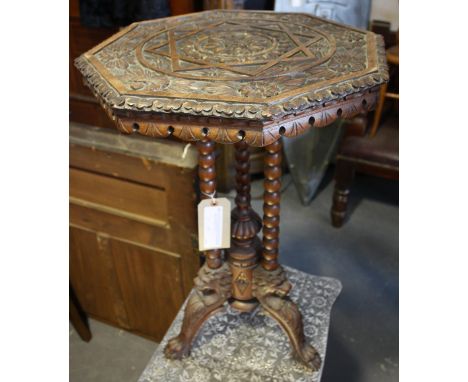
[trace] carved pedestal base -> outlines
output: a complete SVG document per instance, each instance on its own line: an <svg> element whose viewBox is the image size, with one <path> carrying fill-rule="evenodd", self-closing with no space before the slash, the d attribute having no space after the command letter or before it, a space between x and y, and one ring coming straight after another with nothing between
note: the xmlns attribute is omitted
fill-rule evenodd
<svg viewBox="0 0 468 382"><path fill-rule="evenodd" d="M174 359L180 359L189 354L192 342L195 336L202 325L210 316L222 309L223 305L231 296L231 273L228 264L224 263L220 268L212 269L206 264L200 269L198 275L195 279L195 293L192 294L186 306L184 318L181 330L179 335L168 342L164 352L167 358Z"/></svg>
<svg viewBox="0 0 468 382"><path fill-rule="evenodd" d="M289 338L293 352L298 360L314 370L319 370L321 363L321 359L315 348L306 343L304 334L301 314L295 303L290 300L288 296L291 286L282 267L280 267L273 271L266 270L258 265L253 272L253 295L268 315L278 322ZM224 263L222 267L217 269L210 269L205 265L200 269L199 274L195 281L195 291L190 298L185 309L184 318L180 334L169 341L164 352L167 358L174 359L181 359L189 354L193 339L204 322L212 315L222 310L224 304L231 296L231 286L232 276L228 264ZM234 300L231 306L236 307L236 303L243 303L240 301Z"/></svg>
<svg viewBox="0 0 468 382"><path fill-rule="evenodd" d="M300 361L314 370L318 370L322 361L316 349L306 343L303 328L302 317L296 305L287 297L291 287L282 268L277 261L279 245L279 225L281 174L281 142L278 141L266 147L263 222L251 207L248 145L244 140L235 144L236 154L236 207L232 210L231 246L227 251L226 261L222 262L220 250L204 252L208 261L200 270L195 282L195 292L188 301L180 334L169 341L165 349L166 358L179 359L189 354L192 341L205 320L221 309L224 303L230 298L231 307L243 312L252 312L259 304L271 317L278 322L288 336L295 354ZM198 143L200 188L204 197L215 193L214 146L208 139ZM257 236L263 225L263 245Z"/></svg>
<svg viewBox="0 0 468 382"><path fill-rule="evenodd" d="M277 321L288 336L294 352L297 357L300 361L316 370L320 369L321 360L319 355L315 348L306 343L304 333L301 313L295 303L290 300L288 296L291 286L282 267L269 271L259 266L254 270L254 279L253 294L258 300L262 307L271 317Z"/></svg>

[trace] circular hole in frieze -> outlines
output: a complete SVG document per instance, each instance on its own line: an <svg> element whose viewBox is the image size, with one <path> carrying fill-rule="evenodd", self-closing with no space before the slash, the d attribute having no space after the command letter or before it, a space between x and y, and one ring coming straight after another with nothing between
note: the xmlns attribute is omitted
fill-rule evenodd
<svg viewBox="0 0 468 382"><path fill-rule="evenodd" d="M138 123L133 123L132 126L132 128L134 132L139 131L140 127Z"/></svg>
<svg viewBox="0 0 468 382"><path fill-rule="evenodd" d="M237 136L239 139L243 140L245 137L245 131L241 130L239 130Z"/></svg>
<svg viewBox="0 0 468 382"><path fill-rule="evenodd" d="M207 127L203 127L205 128L202 128L202 134L203 136L207 136L209 132L209 129Z"/></svg>
<svg viewBox="0 0 468 382"><path fill-rule="evenodd" d="M282 125L279 129L279 133L280 135L284 135L286 131L286 128L283 126Z"/></svg>
<svg viewBox="0 0 468 382"><path fill-rule="evenodd" d="M309 123L312 127L313 126L315 122L315 118L313 116L309 118Z"/></svg>
<svg viewBox="0 0 468 382"><path fill-rule="evenodd" d="M340 117L341 117L342 113L342 109L340 107L337 111L337 116Z"/></svg>
<svg viewBox="0 0 468 382"><path fill-rule="evenodd" d="M362 106L365 107L367 106L367 102L366 99L363 99L362 102Z"/></svg>
<svg viewBox="0 0 468 382"><path fill-rule="evenodd" d="M168 135L172 135L174 132L174 128L173 126L169 126L167 130L168 134Z"/></svg>

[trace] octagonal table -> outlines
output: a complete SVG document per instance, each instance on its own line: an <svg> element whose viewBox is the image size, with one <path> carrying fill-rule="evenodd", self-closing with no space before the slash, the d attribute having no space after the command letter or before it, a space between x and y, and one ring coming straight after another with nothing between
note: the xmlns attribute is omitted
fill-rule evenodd
<svg viewBox="0 0 468 382"><path fill-rule="evenodd" d="M236 151L236 205L232 212L231 248L225 251L217 249L205 252L206 261L195 280L195 290L187 303L180 333L167 344L165 351L166 357L179 358L188 355L194 337L206 319L222 309L227 300L236 310L251 311L259 304L287 333L294 352L300 361L314 369L320 367L320 355L305 339L301 315L298 308L288 297L291 286L278 260L281 174L281 137L297 136L308 129L327 126L338 118L348 118L371 109L375 105L380 85L388 80L383 40L380 36L305 14L250 11L231 11L218 10L134 23L78 58L76 64L91 89L120 131L160 138L174 136L185 141L197 141L199 153L199 180L202 199L216 194L215 143L234 144ZM266 147L263 219L251 208L248 145ZM257 235L263 229L262 243Z"/></svg>

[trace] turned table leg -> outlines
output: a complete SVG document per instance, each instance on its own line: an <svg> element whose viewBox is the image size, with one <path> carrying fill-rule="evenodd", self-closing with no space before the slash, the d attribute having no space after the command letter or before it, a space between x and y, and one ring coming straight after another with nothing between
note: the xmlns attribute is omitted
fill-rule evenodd
<svg viewBox="0 0 468 382"><path fill-rule="evenodd" d="M263 248L261 265L254 270L254 279L253 294L267 313L278 322L289 337L294 353L300 361L316 370L320 368L321 360L315 348L308 344L305 339L301 314L295 303L290 300L288 296L291 286L282 267L278 264L280 204L281 172L281 140L266 146L265 167L263 233Z"/></svg>
<svg viewBox="0 0 468 382"><path fill-rule="evenodd" d="M234 299L230 306L242 311L252 311L258 304L252 295L253 270L256 266L258 262L257 252L261 245L257 234L261 228L261 220L251 207L250 182L250 178L249 169L250 167L248 145L245 141L241 141L235 144L236 191L235 206L232 212L232 219L231 236L232 238L231 247L228 252L228 257L232 275L232 296Z"/></svg>
<svg viewBox="0 0 468 382"><path fill-rule="evenodd" d="M264 183L263 226L263 247L261 264L265 270L276 270L279 266L278 260L279 238L280 204L281 174L282 148L281 139L266 147L266 153L264 161L264 169L265 179Z"/></svg>
<svg viewBox="0 0 468 382"><path fill-rule="evenodd" d="M195 336L202 325L209 317L223 308L223 304L231 297L231 273L228 264L223 263L221 256L221 249L205 251L206 262L199 271L197 276L194 281L195 286L194 290L189 299L185 308L184 317L181 330L178 336L170 340L165 349L165 356L172 359L179 359L189 354L192 342ZM208 198L216 192L215 152L214 154L215 143L206 138L201 141L197 142L197 146L199 154L199 172L200 188L203 200Z"/></svg>

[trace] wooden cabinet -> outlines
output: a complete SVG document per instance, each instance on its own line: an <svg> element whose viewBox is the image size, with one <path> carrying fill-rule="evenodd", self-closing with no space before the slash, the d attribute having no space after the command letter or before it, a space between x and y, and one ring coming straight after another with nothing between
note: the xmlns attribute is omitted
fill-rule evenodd
<svg viewBox="0 0 468 382"><path fill-rule="evenodd" d="M118 28L88 28L81 25L79 11L79 0L70 0L69 31L69 116L70 120L82 123L105 127L113 127L113 123L106 114L88 88L84 86L82 77L78 70L74 67L74 60L83 53L92 48L118 31Z"/></svg>
<svg viewBox="0 0 468 382"><path fill-rule="evenodd" d="M127 137L110 130L72 124L70 131L70 281L84 310L91 316L114 325L160 341L192 287L199 264L196 237L196 148L177 142L150 140L140 137Z"/></svg>

